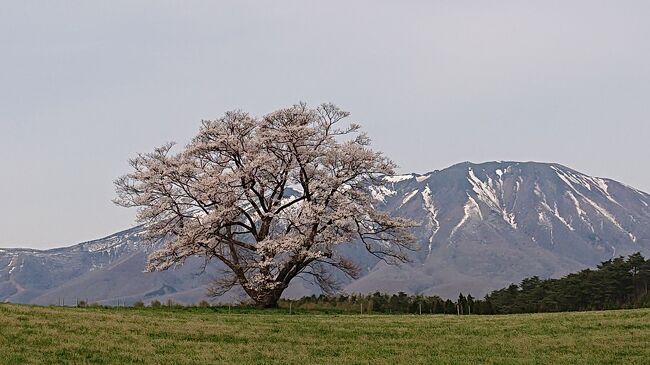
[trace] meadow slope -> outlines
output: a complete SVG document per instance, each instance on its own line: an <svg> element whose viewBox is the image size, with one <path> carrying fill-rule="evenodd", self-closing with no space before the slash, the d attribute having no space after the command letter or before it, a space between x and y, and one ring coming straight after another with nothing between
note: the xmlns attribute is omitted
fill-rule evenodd
<svg viewBox="0 0 650 365"><path fill-rule="evenodd" d="M393 315L368 315L288 314L280 312L218 313L208 309L185 310L163 309L37 307L0 304L0 363L140 363L145 364L168 363L259 363L338 363L360 364L377 363L472 363L539 364L560 363L593 364L602 363L641 364L650 362L650 309L595 312L510 315L503 316Z"/></svg>

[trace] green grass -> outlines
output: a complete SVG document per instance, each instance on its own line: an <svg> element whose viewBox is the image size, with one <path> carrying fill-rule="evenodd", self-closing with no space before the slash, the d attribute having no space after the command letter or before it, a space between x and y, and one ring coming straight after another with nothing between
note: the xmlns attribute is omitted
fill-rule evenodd
<svg viewBox="0 0 650 365"><path fill-rule="evenodd" d="M269 363L321 364L432 363L575 364L646 364L650 362L650 309L600 312L510 315L505 316L355 315L309 314L290 315L280 312L223 313L209 310L66 308L0 305L0 363L138 363L151 364L224 363L264 364Z"/></svg>

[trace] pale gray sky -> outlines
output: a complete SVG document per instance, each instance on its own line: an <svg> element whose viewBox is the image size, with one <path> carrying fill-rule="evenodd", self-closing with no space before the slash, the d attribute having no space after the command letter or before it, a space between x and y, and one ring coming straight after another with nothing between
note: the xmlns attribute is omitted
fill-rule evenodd
<svg viewBox="0 0 650 365"><path fill-rule="evenodd" d="M134 212L112 205L114 178L128 171L127 158L171 140L184 144L197 130L201 119L213 118L238 107L259 115L302 100L312 104L330 101L349 111L368 130L376 148L384 151L400 165L402 171L426 172L462 161L530 160L558 162L590 174L613 178L650 192L649 148L650 120L650 1L331 1L36 1L20 0L0 4L0 189L2 196L0 215L0 247L55 247L97 238L133 225Z"/></svg>

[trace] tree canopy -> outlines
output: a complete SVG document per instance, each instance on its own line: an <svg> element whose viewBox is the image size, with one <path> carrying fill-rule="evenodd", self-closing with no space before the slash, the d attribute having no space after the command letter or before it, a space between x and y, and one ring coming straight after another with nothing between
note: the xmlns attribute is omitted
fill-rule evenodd
<svg viewBox="0 0 650 365"><path fill-rule="evenodd" d="M394 174L395 163L370 148L370 140L357 124L341 125L350 114L331 104L324 104L314 109L299 104L256 118L242 111L230 111L217 120L203 121L199 132L185 148L175 154L173 144L167 144L148 154L141 154L130 161L133 171L116 180L118 205L138 208L137 220L145 225L147 238L165 243L149 257L148 270L164 270L194 255L220 261L226 268L213 285L212 294L219 295L238 285L260 306L276 306L281 294L295 277L311 278L326 292L334 292L337 282L331 270L336 268L352 278L359 272L353 261L339 254L338 245L357 241L378 258L391 262L405 261L409 250L414 248L410 221L390 216L374 208L370 188L384 183L381 176Z"/></svg>

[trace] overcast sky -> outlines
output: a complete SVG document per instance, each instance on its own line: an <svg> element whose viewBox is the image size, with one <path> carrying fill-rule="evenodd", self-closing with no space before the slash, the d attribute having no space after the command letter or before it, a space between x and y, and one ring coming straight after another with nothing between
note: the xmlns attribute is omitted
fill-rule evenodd
<svg viewBox="0 0 650 365"><path fill-rule="evenodd" d="M312 1L31 1L4 1L0 7L0 247L56 247L101 237L132 226L135 212L112 205L114 178L128 171L127 159L171 140L184 144L197 131L200 120L213 118L238 107L257 115L303 100L311 104L332 101L348 111L370 133L376 147L395 160L404 172L426 172L462 161L527 160L558 162L589 174L613 178L650 192L650 149L650 1Z"/></svg>

